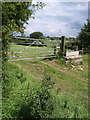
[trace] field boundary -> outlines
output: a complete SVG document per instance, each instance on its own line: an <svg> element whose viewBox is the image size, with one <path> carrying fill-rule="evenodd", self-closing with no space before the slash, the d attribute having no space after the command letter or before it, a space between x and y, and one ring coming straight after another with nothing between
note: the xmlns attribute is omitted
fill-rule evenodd
<svg viewBox="0 0 90 120"><path fill-rule="evenodd" d="M9 57L9 61L18 61L23 60L38 59L53 58L55 58L58 51L57 49L60 49L60 46L58 45L56 45L55 40L53 40L54 44L53 45L51 40L41 39L23 38L25 37L14 37L14 39L22 40L29 39L30 43L14 43L18 46L19 44L19 47L11 47L10 50L12 51L8 52ZM43 41L47 42L47 44L43 42ZM32 52L32 48L33 50L35 52ZM49 41L49 45L48 43ZM32 47L33 46L35 47ZM28 50L30 51L27 51ZM20 59L21 58L23 59Z"/></svg>

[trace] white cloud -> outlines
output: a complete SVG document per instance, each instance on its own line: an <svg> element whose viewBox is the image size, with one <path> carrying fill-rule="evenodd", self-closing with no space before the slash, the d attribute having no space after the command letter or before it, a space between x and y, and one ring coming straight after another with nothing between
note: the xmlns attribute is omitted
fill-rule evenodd
<svg viewBox="0 0 90 120"><path fill-rule="evenodd" d="M47 4L44 8L43 10L38 10L35 15L35 19L34 20L30 19L29 19L28 23L30 24L26 25L25 24L26 28L25 32L28 34L29 34L36 31L40 31L44 33L44 34L48 36L48 35L53 36L59 36L63 35L68 36L77 36L77 34L80 30L81 26L83 25L87 18L88 14L88 6L87 8L88 4L86 3L63 3L57 2L53 3L47 2Z"/></svg>

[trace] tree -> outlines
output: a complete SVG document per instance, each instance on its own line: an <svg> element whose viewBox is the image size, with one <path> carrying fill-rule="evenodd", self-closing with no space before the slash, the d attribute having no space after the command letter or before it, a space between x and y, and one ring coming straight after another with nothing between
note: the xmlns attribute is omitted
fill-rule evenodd
<svg viewBox="0 0 90 120"><path fill-rule="evenodd" d="M85 23L82 29L81 27L81 30L79 34L78 39L80 40L82 48L84 48L84 50L88 50L89 45L90 46L89 42L90 36L90 20L88 18L86 25Z"/></svg>
<svg viewBox="0 0 90 120"><path fill-rule="evenodd" d="M23 27L24 23L28 24L27 21L28 19L32 17L32 14L36 12L36 9L42 9L45 4L41 2L36 4L32 4L32 2L3 2L1 3L0 4L1 6L2 4L2 44L3 56L4 60L8 60L7 59L8 43L14 31L15 31L19 32L24 33L24 29L26 28ZM31 9L28 7L32 6L34 8L32 9L31 7Z"/></svg>
<svg viewBox="0 0 90 120"><path fill-rule="evenodd" d="M30 37L32 38L39 39L42 35L43 37L43 33L39 32L34 32L30 34Z"/></svg>

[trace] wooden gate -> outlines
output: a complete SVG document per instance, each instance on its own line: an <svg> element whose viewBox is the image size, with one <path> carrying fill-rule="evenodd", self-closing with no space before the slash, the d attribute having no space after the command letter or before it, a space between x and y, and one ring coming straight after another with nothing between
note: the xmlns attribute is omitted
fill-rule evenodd
<svg viewBox="0 0 90 120"><path fill-rule="evenodd" d="M38 59L51 58L55 58L58 51L57 49L58 49L60 45L59 44L59 40L57 43L57 40L40 39L38 39L28 38L18 37L13 38L19 40L19 42L12 43L10 45L10 49L8 55L9 53L8 57L9 55L9 61L18 61L23 60ZM20 42L20 41L24 40L26 41L27 40L30 42Z"/></svg>

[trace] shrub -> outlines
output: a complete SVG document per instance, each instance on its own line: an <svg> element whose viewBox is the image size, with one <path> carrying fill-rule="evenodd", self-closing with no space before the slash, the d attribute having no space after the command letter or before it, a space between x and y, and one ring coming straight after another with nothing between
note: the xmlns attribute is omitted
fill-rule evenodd
<svg viewBox="0 0 90 120"><path fill-rule="evenodd" d="M31 119L32 118L46 118L50 117L50 114L51 116L54 109L54 106L55 102L53 98L51 93L51 89L53 88L54 83L52 82L50 77L48 76L43 79L45 80L42 80L42 82L41 86L38 90L33 92L34 91L29 92L31 91L28 92L28 96L24 104L22 104L22 105L19 112L18 117Z"/></svg>
<svg viewBox="0 0 90 120"><path fill-rule="evenodd" d="M65 45L66 50L67 49L76 50L78 46L78 49L81 49L80 41L78 40L74 40L72 41L66 42Z"/></svg>
<svg viewBox="0 0 90 120"><path fill-rule="evenodd" d="M62 58L65 54L65 52L62 52L60 49L57 54L57 58Z"/></svg>

